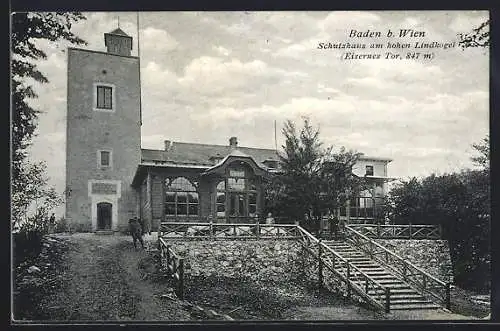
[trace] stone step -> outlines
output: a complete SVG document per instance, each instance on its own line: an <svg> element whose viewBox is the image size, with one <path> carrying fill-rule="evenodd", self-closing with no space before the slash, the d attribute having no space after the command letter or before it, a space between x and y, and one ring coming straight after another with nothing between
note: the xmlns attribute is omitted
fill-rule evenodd
<svg viewBox="0 0 500 331"><path fill-rule="evenodd" d="M364 272L382 272L382 271L386 273L390 273L389 271L379 266L364 266L354 265L356 268L361 270Z"/></svg>
<svg viewBox="0 0 500 331"><path fill-rule="evenodd" d="M379 281L382 280L387 280L389 279L394 280L394 277L391 275L376 275L376 276L367 274L369 277L380 283ZM351 280L356 281L365 281L365 278L362 276L356 276L354 277L350 277Z"/></svg>
<svg viewBox="0 0 500 331"><path fill-rule="evenodd" d="M340 254L350 253L354 253L355 252L360 253L360 251L351 249L344 248L340 248L331 246L327 246L331 249L336 252Z"/></svg>
<svg viewBox="0 0 500 331"><path fill-rule="evenodd" d="M332 250L340 254L341 255L355 254L360 255L364 255L364 253L357 250L348 250L338 249L330 247Z"/></svg>
<svg viewBox="0 0 500 331"><path fill-rule="evenodd" d="M352 264L359 268L383 268L381 265L374 262L369 262L371 263L360 261L350 261Z"/></svg>
<svg viewBox="0 0 500 331"><path fill-rule="evenodd" d="M442 308L440 306L436 304L431 302L426 302L428 303L401 303L391 304L390 307L391 310L415 310L434 309L438 309Z"/></svg>
<svg viewBox="0 0 500 331"><path fill-rule="evenodd" d="M417 293L391 293L390 295L391 303L394 299L396 302L398 301L410 299L425 299L423 296ZM385 298L385 294L380 294L371 295L376 299Z"/></svg>
<svg viewBox="0 0 500 331"><path fill-rule="evenodd" d="M357 262L358 263L362 262L366 263L371 261L371 260L367 258L363 258L359 257L361 258L347 258L345 259L354 264Z"/></svg>
<svg viewBox="0 0 500 331"><path fill-rule="evenodd" d="M411 290L412 293L418 293L413 289L406 284L407 283L397 282L396 280L390 279L380 279L375 281L381 286L389 288L392 291L398 289L406 289ZM355 283L361 286L365 284L365 280L354 280Z"/></svg>
<svg viewBox="0 0 500 331"><path fill-rule="evenodd" d="M409 295L416 294L421 295L419 294L414 289L406 287L408 288L390 288L390 294L393 295ZM375 296L383 296L385 295L385 291L381 290L375 290L369 289L368 294Z"/></svg>
<svg viewBox="0 0 500 331"><path fill-rule="evenodd" d="M383 268L378 269L368 268L370 269L362 268L358 268L358 269L371 276L372 275L390 275L394 277L394 275L390 274L387 270L381 269Z"/></svg>
<svg viewBox="0 0 500 331"><path fill-rule="evenodd" d="M429 303L433 304L434 303L430 301L423 297L417 298L393 298L391 295L391 299L390 302L391 306L401 305L405 304L406 305L427 304Z"/></svg>
<svg viewBox="0 0 500 331"><path fill-rule="evenodd" d="M362 260L367 262L371 261L372 262L376 262L367 256L362 254L338 254L343 258L349 260Z"/></svg>

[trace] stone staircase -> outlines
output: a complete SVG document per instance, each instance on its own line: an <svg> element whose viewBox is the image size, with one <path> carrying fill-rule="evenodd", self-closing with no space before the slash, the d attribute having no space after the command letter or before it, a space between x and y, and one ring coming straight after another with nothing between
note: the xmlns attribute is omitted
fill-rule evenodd
<svg viewBox="0 0 500 331"><path fill-rule="evenodd" d="M368 256L362 251L345 241L323 240L322 242L340 255L380 284L390 289L390 310L411 310L440 309L442 307L428 299L392 271ZM385 293L381 291L369 290L368 294L375 299L381 299L385 297ZM354 274L349 279L361 287L363 284L363 280Z"/></svg>

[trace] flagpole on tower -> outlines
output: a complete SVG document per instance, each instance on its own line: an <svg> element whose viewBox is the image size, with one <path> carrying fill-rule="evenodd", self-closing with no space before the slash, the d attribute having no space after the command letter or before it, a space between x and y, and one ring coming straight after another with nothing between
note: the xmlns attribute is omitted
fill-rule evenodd
<svg viewBox="0 0 500 331"><path fill-rule="evenodd" d="M274 120L274 135L275 145L275 149L276 153L278 153L277 142L277 133L276 124L276 120Z"/></svg>
<svg viewBox="0 0 500 331"><path fill-rule="evenodd" d="M137 57L138 55L139 75L139 102L140 122L141 127L142 125L142 101L141 82L141 75L140 56L140 38L139 19L139 12L136 12L137 28L137 48L138 52Z"/></svg>

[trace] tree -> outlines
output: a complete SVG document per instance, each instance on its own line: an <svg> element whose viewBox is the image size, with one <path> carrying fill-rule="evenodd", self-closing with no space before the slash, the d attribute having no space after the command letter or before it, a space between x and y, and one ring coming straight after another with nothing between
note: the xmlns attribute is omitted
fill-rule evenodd
<svg viewBox="0 0 500 331"><path fill-rule="evenodd" d="M320 173L320 186L321 184L320 206L323 211L334 211L346 205L347 201L353 197L358 196L360 192L366 188L367 182L361 177L355 176L351 171L361 155L361 153L346 150L345 147L341 147L337 153L333 148L329 147L325 153Z"/></svg>
<svg viewBox="0 0 500 331"><path fill-rule="evenodd" d="M353 192L360 190L357 186L361 181L354 176L351 171L359 156L359 152L347 151L343 147L336 153L332 147L324 148L319 138L319 129L314 128L310 123L308 118L304 118L303 126L299 131L291 120L285 122L282 132L285 138L285 143L283 147L283 155L280 155L281 172L274 176L268 184L265 191L268 210L279 216L294 220L304 220L305 215L316 224L320 217L328 211L333 211L341 206Z"/></svg>
<svg viewBox="0 0 500 331"><path fill-rule="evenodd" d="M473 29L471 33L460 33L459 36L460 37L459 44L463 49L471 47L489 47L490 43L490 32L489 28L490 24L490 19L482 23L477 27Z"/></svg>
<svg viewBox="0 0 500 331"><path fill-rule="evenodd" d="M457 284L466 288L484 290L489 288L490 274L490 250L489 246L490 234L490 195L489 172L483 170L470 170L466 169L458 173L447 174L438 176L434 174L421 179L414 178L398 183L389 194L391 210L390 217L396 224L432 224L441 225L443 230L443 238L448 240ZM487 152L482 147L480 151Z"/></svg>
<svg viewBox="0 0 500 331"><path fill-rule="evenodd" d="M482 142L478 143L472 144L472 147L481 155L477 156L471 157L471 160L478 166L479 166L485 170L489 171L490 165L489 161L490 159L489 138L488 134L485 138L483 138Z"/></svg>
<svg viewBox="0 0 500 331"><path fill-rule="evenodd" d="M33 80L39 83L49 83L48 78L37 69L35 61L47 59L46 53L36 45L36 41L44 39L53 42L64 40L77 45L87 43L71 32L72 24L86 18L80 13L16 13L11 16L12 29L11 38L11 46L12 58L11 67L12 83L11 87L12 95L12 175L14 180L19 176L23 162L27 155L27 149L31 143L37 124L37 120L42 110L32 108L27 101L37 97L35 91L28 81Z"/></svg>
<svg viewBox="0 0 500 331"><path fill-rule="evenodd" d="M48 78L37 69L36 62L47 58L46 53L37 46L37 40L47 40L53 42L64 40L77 45L86 44L86 42L75 35L71 31L72 25L77 22L86 19L81 13L16 13L11 16L12 29L11 36L11 50L12 54L11 71L12 82L11 86L12 104L12 124L11 128L12 154L11 166L12 170L12 222L19 227L21 223L25 222L25 227L44 219L49 208L60 202L54 189L50 188L44 174L46 166L43 162L34 164L27 161L28 148L31 144L37 125L37 120L42 110L31 107L27 101L37 97L33 87L29 82L48 83ZM32 216L27 214L33 202L38 203Z"/></svg>
<svg viewBox="0 0 500 331"><path fill-rule="evenodd" d="M24 232L34 231L41 232L46 232L48 224L47 217L51 209L62 203L62 198L53 188L48 185L48 179L45 174L46 166L44 162L32 163L26 162L22 168L17 180L13 182L12 193L12 217L14 229Z"/></svg>

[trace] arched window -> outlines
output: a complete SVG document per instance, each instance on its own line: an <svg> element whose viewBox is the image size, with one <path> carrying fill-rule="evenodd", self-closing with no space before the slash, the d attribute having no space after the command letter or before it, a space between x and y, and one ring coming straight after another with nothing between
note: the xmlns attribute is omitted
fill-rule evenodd
<svg viewBox="0 0 500 331"><path fill-rule="evenodd" d="M198 216L199 195L195 186L190 181L183 177L179 177L174 179L167 179L165 183L165 216L179 216L183 217L194 216Z"/></svg>

